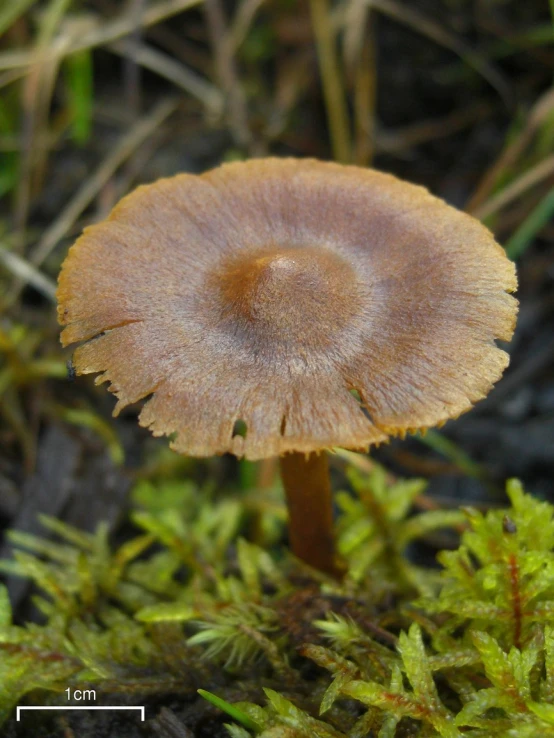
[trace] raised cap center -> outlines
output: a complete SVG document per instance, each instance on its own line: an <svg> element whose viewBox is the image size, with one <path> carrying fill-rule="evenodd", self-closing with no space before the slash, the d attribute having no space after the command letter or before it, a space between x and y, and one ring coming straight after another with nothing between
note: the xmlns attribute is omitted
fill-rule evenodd
<svg viewBox="0 0 554 738"><path fill-rule="evenodd" d="M218 276L224 314L238 322L243 330L278 342L327 345L357 312L358 298L358 283L353 269L342 256L324 247L296 247L267 249L239 256L225 266Z"/></svg>

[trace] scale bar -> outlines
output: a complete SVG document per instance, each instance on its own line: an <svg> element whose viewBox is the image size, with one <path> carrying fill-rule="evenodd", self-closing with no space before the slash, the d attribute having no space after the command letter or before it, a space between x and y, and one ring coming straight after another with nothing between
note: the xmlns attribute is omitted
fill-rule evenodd
<svg viewBox="0 0 554 738"><path fill-rule="evenodd" d="M141 714L141 721L145 721L145 706L88 706L90 705L76 706L65 705L63 706L16 706L16 721L20 721L20 713L24 710L139 710Z"/></svg>

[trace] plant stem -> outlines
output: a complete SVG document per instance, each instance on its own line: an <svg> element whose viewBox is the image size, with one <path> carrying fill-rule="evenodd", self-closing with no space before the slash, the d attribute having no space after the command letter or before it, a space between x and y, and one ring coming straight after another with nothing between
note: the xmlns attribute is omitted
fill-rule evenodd
<svg viewBox="0 0 554 738"><path fill-rule="evenodd" d="M221 0L205 0L204 4L217 72L221 85L226 94L228 107L230 126L236 145L247 151L252 144L252 137L248 123L248 114L244 92L241 85L233 52L230 42L224 10Z"/></svg>
<svg viewBox="0 0 554 738"><path fill-rule="evenodd" d="M310 0L312 25L316 42L320 73L326 107L332 147L335 160L342 163L349 163L351 159L351 151L348 112L336 51L334 32L331 19L331 11L327 0Z"/></svg>
<svg viewBox="0 0 554 738"><path fill-rule="evenodd" d="M335 555L333 524L332 499L327 456L324 452L318 455L314 453L308 455L295 452L281 457L280 464L283 483L286 494L289 517L289 536L292 552L299 558L311 566L321 571L334 576L340 576Z"/></svg>

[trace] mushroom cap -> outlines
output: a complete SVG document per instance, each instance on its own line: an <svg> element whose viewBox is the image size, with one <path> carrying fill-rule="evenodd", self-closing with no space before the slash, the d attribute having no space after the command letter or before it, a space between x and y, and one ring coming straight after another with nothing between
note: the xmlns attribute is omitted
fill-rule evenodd
<svg viewBox="0 0 554 738"><path fill-rule="evenodd" d="M183 174L141 187L123 199L105 221L87 228L68 253L59 278L58 299L63 345L79 342L73 358L77 374L100 372L97 382L107 381L118 400L114 414L129 404L148 397L138 419L156 435L172 435L172 447L179 452L199 457L230 452L253 460L294 451L307 453L334 446L361 449L395 435L440 424L468 410L488 393L509 362L508 355L496 346L495 339L510 340L516 323L517 301L508 294L518 286L514 267L485 226L419 187L374 170L310 160L261 159L223 165L200 176ZM246 433L237 433L237 420L245 424Z"/></svg>

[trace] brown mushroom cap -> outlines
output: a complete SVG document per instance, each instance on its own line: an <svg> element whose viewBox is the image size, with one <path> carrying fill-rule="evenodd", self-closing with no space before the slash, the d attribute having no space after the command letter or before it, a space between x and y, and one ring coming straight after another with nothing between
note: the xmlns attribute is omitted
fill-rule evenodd
<svg viewBox="0 0 554 738"><path fill-rule="evenodd" d="M309 160L271 159L228 164L201 175L180 175L141 187L123 199L104 222L87 228L70 251L60 275L58 296L63 345L80 342L73 359L78 373L102 372L97 381L108 381L118 400L114 414L129 404L148 397L139 421L156 435L174 434L173 449L199 457L228 452L256 459L292 451L308 452L335 446L359 449L405 431L434 426L466 411L489 392L508 364L508 355L495 345L495 339L511 339L518 303L509 294L517 285L514 267L485 226L418 187L373 170ZM238 420L246 424L246 437L234 433Z"/></svg>

